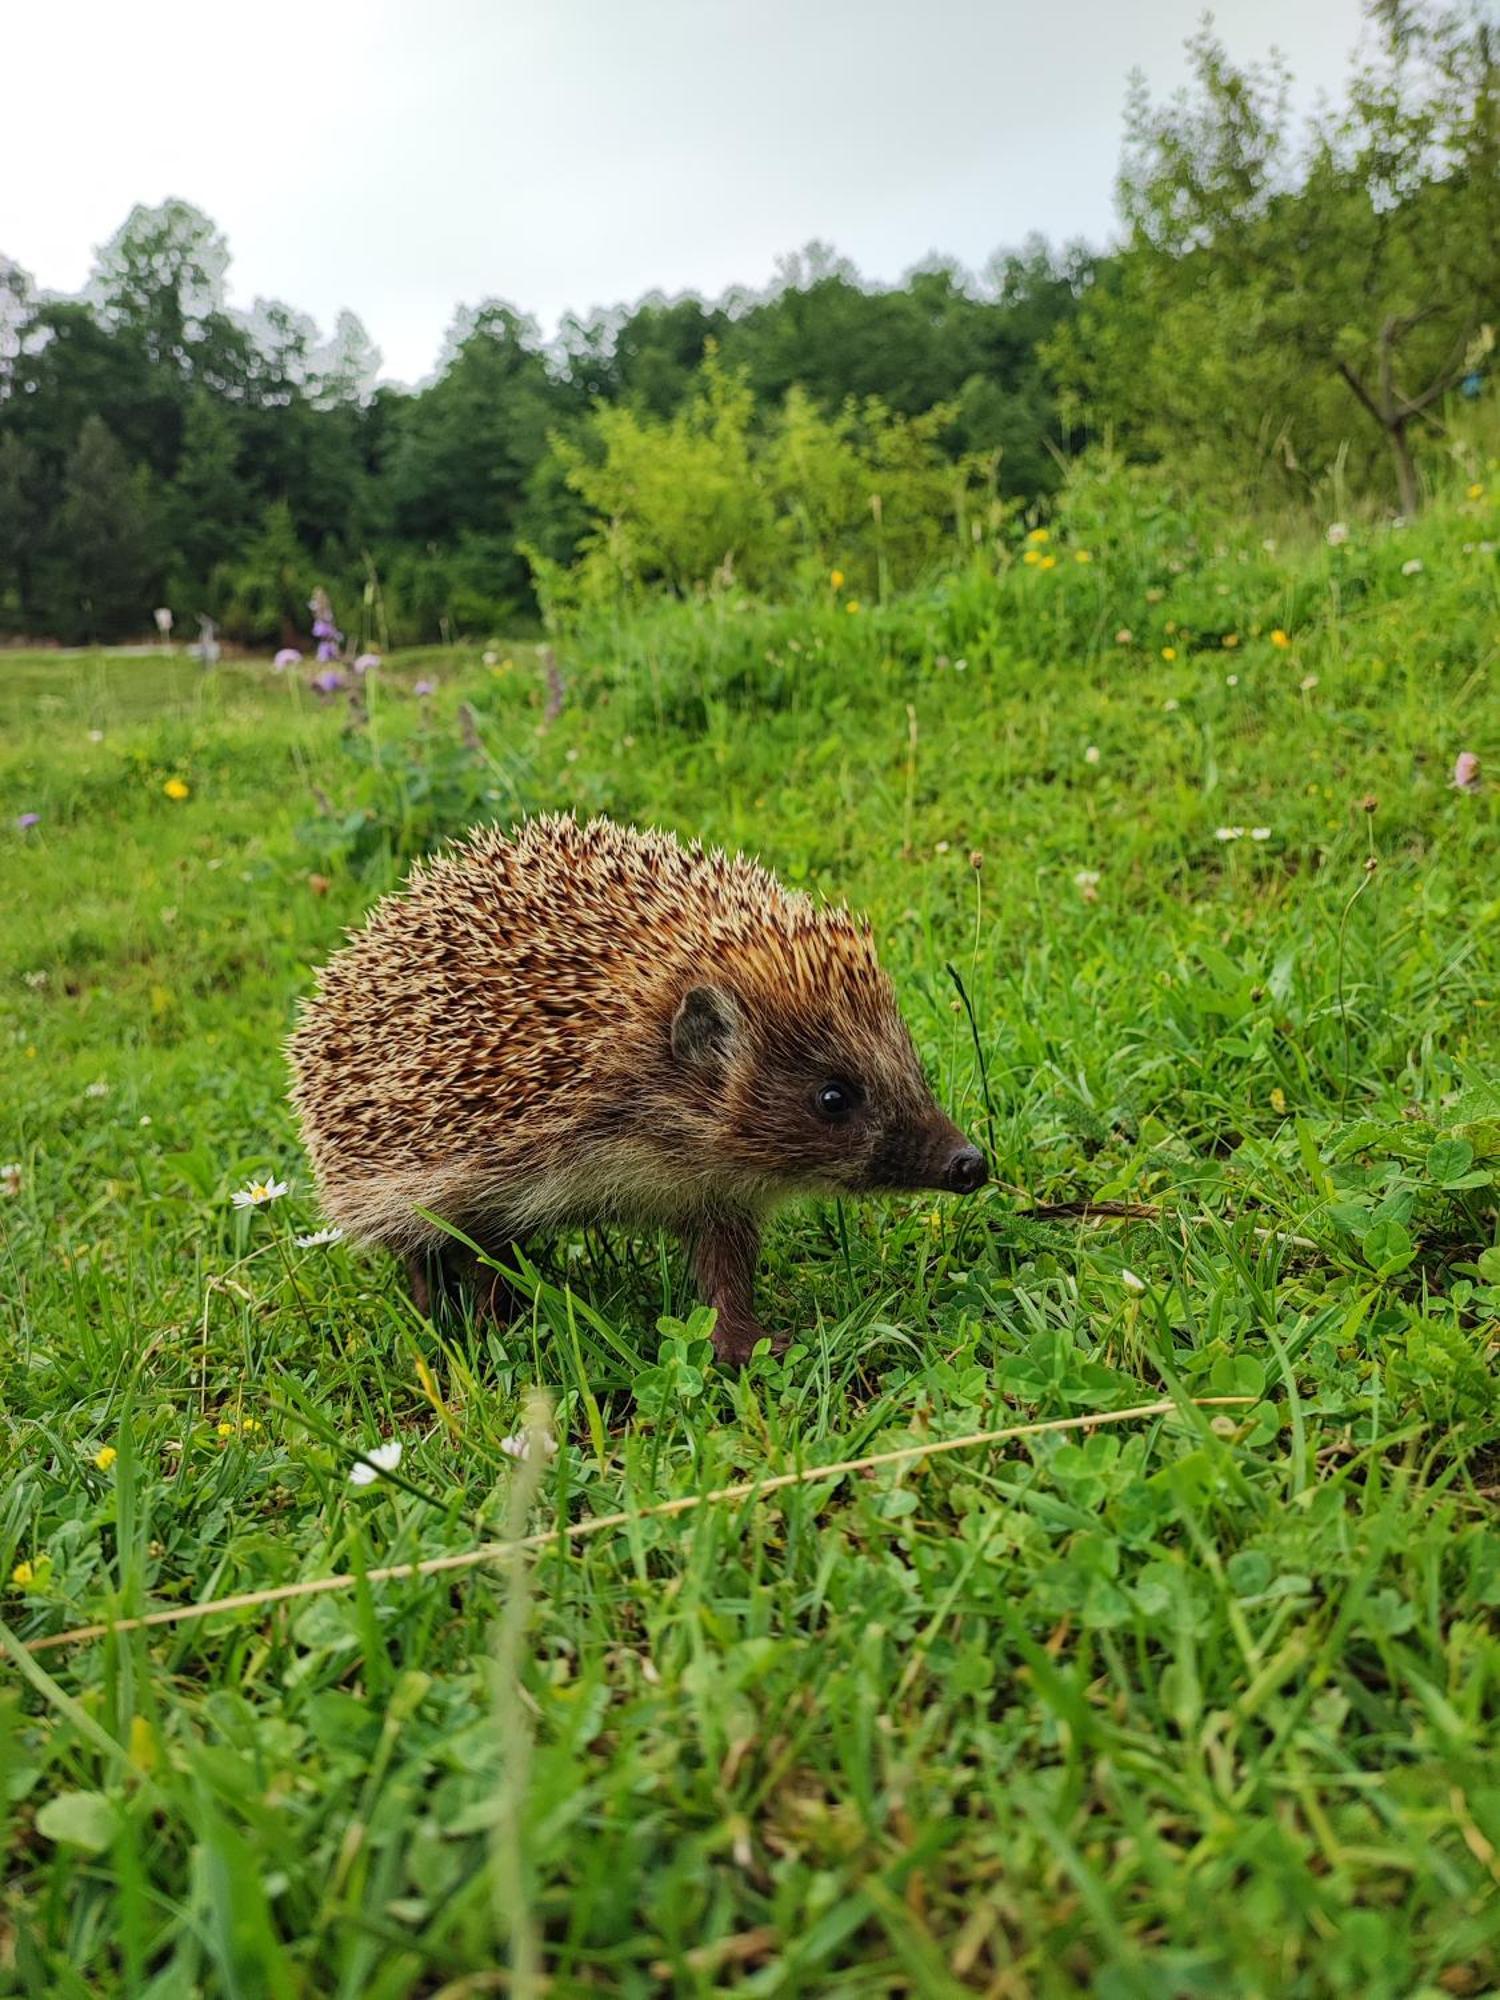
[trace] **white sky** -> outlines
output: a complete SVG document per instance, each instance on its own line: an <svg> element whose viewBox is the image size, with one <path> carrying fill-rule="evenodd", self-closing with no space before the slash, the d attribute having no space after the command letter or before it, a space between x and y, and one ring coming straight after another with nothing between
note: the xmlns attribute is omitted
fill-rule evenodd
<svg viewBox="0 0 1500 2000"><path fill-rule="evenodd" d="M874 277L892 279L933 251L973 266L1036 229L1056 239L1109 234L1127 73L1138 64L1161 96L1182 80L1181 43L1202 14L1201 0L259 0L247 7L202 0L0 0L0 247L50 289L73 291L133 203L178 195L205 209L230 239L232 302L277 295L329 327L341 305L359 312L394 377L416 380L430 369L457 304L502 296L552 329L559 315L663 291L765 284L778 256L821 237ZM1216 25L1238 58L1261 56L1273 43L1291 59L1301 102L1338 90L1360 27L1358 0L1219 0Z"/></svg>

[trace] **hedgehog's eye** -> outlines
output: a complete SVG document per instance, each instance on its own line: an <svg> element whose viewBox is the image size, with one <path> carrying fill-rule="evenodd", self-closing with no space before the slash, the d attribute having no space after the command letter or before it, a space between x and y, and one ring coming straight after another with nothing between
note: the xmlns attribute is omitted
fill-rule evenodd
<svg viewBox="0 0 1500 2000"><path fill-rule="evenodd" d="M820 1116L831 1122L836 1122L847 1116L854 1106L854 1093L850 1086L835 1080L829 1080L818 1087L815 1096L815 1106Z"/></svg>

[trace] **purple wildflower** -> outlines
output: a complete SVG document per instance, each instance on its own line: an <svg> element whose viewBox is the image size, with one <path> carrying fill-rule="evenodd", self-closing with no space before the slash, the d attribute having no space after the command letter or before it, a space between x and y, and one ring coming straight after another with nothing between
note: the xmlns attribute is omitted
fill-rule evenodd
<svg viewBox="0 0 1500 2000"><path fill-rule="evenodd" d="M342 674L330 668L313 677L311 685L320 693L331 694L337 691L345 685L345 680Z"/></svg>
<svg viewBox="0 0 1500 2000"><path fill-rule="evenodd" d="M338 654L337 642L331 638L323 638L318 644L316 654L317 661L321 664L326 664L337 658Z"/></svg>
<svg viewBox="0 0 1500 2000"><path fill-rule="evenodd" d="M17 816L15 824L18 830L27 830L37 825L42 817L38 812L28 811Z"/></svg>
<svg viewBox="0 0 1500 2000"><path fill-rule="evenodd" d="M335 629L331 621L325 618L316 618L312 625L312 635L319 640L325 640L334 636Z"/></svg>
<svg viewBox="0 0 1500 2000"><path fill-rule="evenodd" d="M366 652L357 656L353 664L356 672L362 674L378 667L381 663L381 659L378 654L371 652Z"/></svg>
<svg viewBox="0 0 1500 2000"><path fill-rule="evenodd" d="M1455 762L1452 781L1454 787L1464 792L1474 792L1479 789L1480 771L1480 759L1474 751L1465 750L1460 752Z"/></svg>
<svg viewBox="0 0 1500 2000"><path fill-rule="evenodd" d="M295 648L285 647L276 652L273 659L273 667L279 671L299 665L302 658L301 652Z"/></svg>
<svg viewBox="0 0 1500 2000"><path fill-rule="evenodd" d="M430 679L423 678L414 683L413 692L417 696L429 696L435 692L436 683Z"/></svg>

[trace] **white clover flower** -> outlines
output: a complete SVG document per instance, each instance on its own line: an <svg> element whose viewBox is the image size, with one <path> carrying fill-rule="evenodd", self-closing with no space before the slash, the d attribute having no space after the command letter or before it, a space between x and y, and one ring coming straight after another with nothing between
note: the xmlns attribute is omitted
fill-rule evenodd
<svg viewBox="0 0 1500 2000"><path fill-rule="evenodd" d="M0 1194L9 1197L18 1196L21 1190L23 1172L20 1163L13 1162L0 1165Z"/></svg>
<svg viewBox="0 0 1500 2000"><path fill-rule="evenodd" d="M1243 826L1222 826L1216 829L1215 837L1219 842L1226 843L1241 840L1245 836L1246 830Z"/></svg>
<svg viewBox="0 0 1500 2000"><path fill-rule="evenodd" d="M500 1450L509 1457L519 1460L528 1459L531 1454L531 1444L533 1437L539 1440L542 1459L549 1460L556 1456L558 1448L555 1438L545 1432L518 1432L500 1440Z"/></svg>
<svg viewBox="0 0 1500 2000"><path fill-rule="evenodd" d="M381 1473L394 1471L401 1463L403 1449L400 1440L392 1440L385 1444L372 1447L367 1451L363 1451L349 1473L349 1483L357 1489L373 1485Z"/></svg>
<svg viewBox="0 0 1500 2000"><path fill-rule="evenodd" d="M1251 840L1262 842L1271 839L1272 828L1263 826L1251 828L1250 833Z"/></svg>
<svg viewBox="0 0 1500 2000"><path fill-rule="evenodd" d="M288 1192L289 1182L265 1179L252 1182L242 1189L234 1192L232 1196L233 1206L237 1209L244 1209L263 1205L280 1198Z"/></svg>
<svg viewBox="0 0 1500 2000"><path fill-rule="evenodd" d="M1116 645L1128 645L1132 643L1133 635L1130 629L1126 627L1120 627L1114 635Z"/></svg>
<svg viewBox="0 0 1500 2000"><path fill-rule="evenodd" d="M299 1235L294 1238L296 1247L306 1249L332 1244L342 1239L344 1235L343 1227L329 1226L304 1235Z"/></svg>
<svg viewBox="0 0 1500 2000"><path fill-rule="evenodd" d="M1180 703L1178 699L1174 697L1168 697L1163 703L1163 710L1168 713L1175 712L1179 709Z"/></svg>
<svg viewBox="0 0 1500 2000"><path fill-rule="evenodd" d="M40 990L48 984L49 975L45 969L24 972L23 977L25 985L32 990Z"/></svg>
<svg viewBox="0 0 1500 2000"><path fill-rule="evenodd" d="M86 1086L84 1094L89 1099L102 1099L109 1095L110 1087L109 1083L103 1079L99 1079Z"/></svg>
<svg viewBox="0 0 1500 2000"><path fill-rule="evenodd" d="M1420 574L1424 568L1424 564L1420 558L1411 558L1402 564L1401 569L1402 576L1410 576Z"/></svg>
<svg viewBox="0 0 1500 2000"><path fill-rule="evenodd" d="M1337 547L1346 543L1349 537L1349 527L1343 522L1337 521L1330 524L1326 532L1326 539L1329 546Z"/></svg>
<svg viewBox="0 0 1500 2000"><path fill-rule="evenodd" d="M1084 750L1084 762L1089 765L1096 765L1100 762L1101 754L1099 746L1091 744Z"/></svg>
<svg viewBox="0 0 1500 2000"><path fill-rule="evenodd" d="M1236 674L1230 674L1226 676L1226 685L1231 688L1239 686L1239 676Z"/></svg>
<svg viewBox="0 0 1500 2000"><path fill-rule="evenodd" d="M1303 676L1299 684L1300 691L1309 692L1319 686L1319 677L1312 672Z"/></svg>

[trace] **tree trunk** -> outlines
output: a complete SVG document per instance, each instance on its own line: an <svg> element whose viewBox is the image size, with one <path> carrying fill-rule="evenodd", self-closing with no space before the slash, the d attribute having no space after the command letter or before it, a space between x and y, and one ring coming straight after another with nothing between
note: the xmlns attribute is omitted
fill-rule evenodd
<svg viewBox="0 0 1500 2000"><path fill-rule="evenodd" d="M1405 422L1399 421L1388 426L1388 436L1395 463L1401 514L1409 519L1415 518L1420 506L1420 492L1415 464Z"/></svg>

